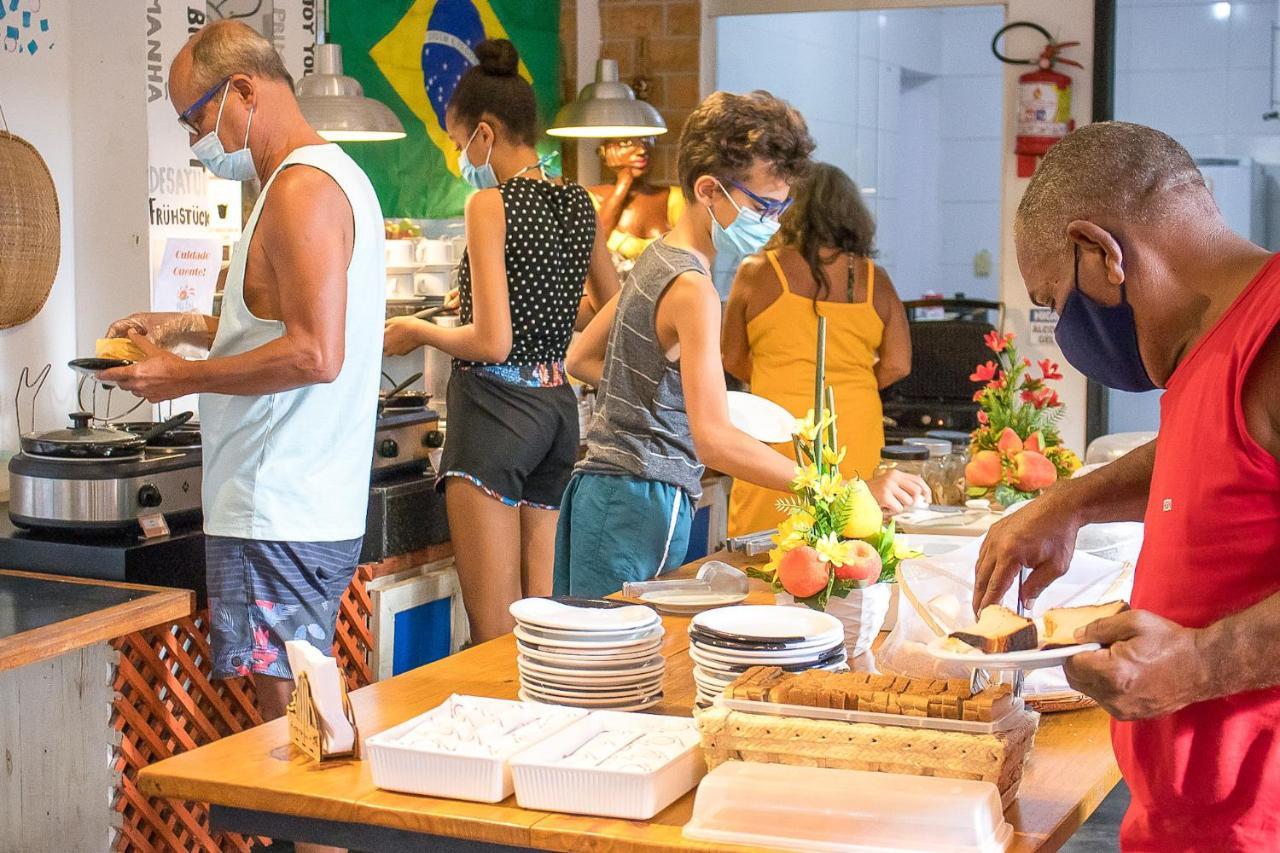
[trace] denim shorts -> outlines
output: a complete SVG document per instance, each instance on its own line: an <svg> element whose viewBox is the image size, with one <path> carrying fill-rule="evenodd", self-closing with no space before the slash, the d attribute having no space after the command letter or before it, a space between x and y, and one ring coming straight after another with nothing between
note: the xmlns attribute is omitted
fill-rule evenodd
<svg viewBox="0 0 1280 853"><path fill-rule="evenodd" d="M686 491L668 483L618 475L575 473L564 494L558 524L554 568L554 594L593 598L619 592L625 582L650 580L685 563L695 506Z"/></svg>
<svg viewBox="0 0 1280 853"><path fill-rule="evenodd" d="M305 640L330 656L339 603L353 576L358 563L362 539L331 542L276 542L206 535L206 581L209 602L214 678L228 678L256 674L290 679L292 675L283 643L290 640Z"/></svg>

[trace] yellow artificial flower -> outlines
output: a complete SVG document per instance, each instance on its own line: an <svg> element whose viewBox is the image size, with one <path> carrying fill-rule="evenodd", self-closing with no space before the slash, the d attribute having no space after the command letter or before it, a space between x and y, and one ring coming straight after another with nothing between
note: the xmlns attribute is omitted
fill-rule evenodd
<svg viewBox="0 0 1280 853"><path fill-rule="evenodd" d="M806 442L814 442L819 432L834 423L834 417L829 413L825 414L819 423L815 423L815 410L809 409L805 417L795 421L792 432L796 436Z"/></svg>
<svg viewBox="0 0 1280 853"><path fill-rule="evenodd" d="M794 478L792 484L794 491L799 492L815 488L817 485L821 476L816 465L812 464L806 466L796 466Z"/></svg>
<svg viewBox="0 0 1280 853"><path fill-rule="evenodd" d="M779 526L779 530L785 533L789 533L793 531L804 533L812 529L815 522L814 516L807 510L799 509L801 510L794 510Z"/></svg>
<svg viewBox="0 0 1280 853"><path fill-rule="evenodd" d="M833 566L842 566L853 560L851 551L852 542L840 541L835 533L828 533L816 541L813 546L822 560L829 563Z"/></svg>
<svg viewBox="0 0 1280 853"><path fill-rule="evenodd" d="M785 529L780 525L778 533L773 536L772 540L781 550L786 551L806 543L806 533L792 528Z"/></svg>
<svg viewBox="0 0 1280 853"><path fill-rule="evenodd" d="M847 449L842 447L837 453L828 447L824 447L822 455L824 464L831 466L837 466L843 462L845 458Z"/></svg>
<svg viewBox="0 0 1280 853"><path fill-rule="evenodd" d="M844 490L844 480L837 470L821 476L814 488L816 500L829 503L843 496Z"/></svg>
<svg viewBox="0 0 1280 853"><path fill-rule="evenodd" d="M899 561L916 558L922 556L923 552L917 549L912 548L901 540L895 538L893 547L895 558Z"/></svg>
<svg viewBox="0 0 1280 853"><path fill-rule="evenodd" d="M768 551L769 561L762 567L761 571L770 574L776 574L780 561L787 551L780 547Z"/></svg>

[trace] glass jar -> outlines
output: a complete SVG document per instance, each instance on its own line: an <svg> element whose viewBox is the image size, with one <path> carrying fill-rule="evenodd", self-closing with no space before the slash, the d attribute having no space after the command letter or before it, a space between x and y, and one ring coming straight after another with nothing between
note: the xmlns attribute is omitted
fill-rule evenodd
<svg viewBox="0 0 1280 853"><path fill-rule="evenodd" d="M929 459L929 449L924 447L908 445L886 445L881 451L881 464L876 468L875 477L892 470L897 470L924 477L924 465Z"/></svg>
<svg viewBox="0 0 1280 853"><path fill-rule="evenodd" d="M953 450L950 441L927 438L912 437L904 440L904 445L922 447L928 451L930 457L921 463L923 477L928 485L935 504L950 505L955 498L953 485L948 482L947 460Z"/></svg>
<svg viewBox="0 0 1280 853"><path fill-rule="evenodd" d="M967 498L965 478L965 468L969 460L970 434L962 431L952 430L935 430L926 433L926 438L947 441L951 444L951 451L946 460L946 478L949 485L949 494L954 499L946 501L946 505L963 506Z"/></svg>

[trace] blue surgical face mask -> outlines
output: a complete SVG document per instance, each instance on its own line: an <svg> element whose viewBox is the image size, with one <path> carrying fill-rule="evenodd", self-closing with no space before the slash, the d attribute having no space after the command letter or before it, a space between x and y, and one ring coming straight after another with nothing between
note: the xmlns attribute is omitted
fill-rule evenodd
<svg viewBox="0 0 1280 853"><path fill-rule="evenodd" d="M248 139L254 111L251 107L246 126L244 143L239 150L227 153L218 135L218 131L230 82L224 90L214 130L197 140L191 147L193 154L216 176L223 179L243 182L257 177L256 169L248 143Z"/></svg>
<svg viewBox="0 0 1280 853"><path fill-rule="evenodd" d="M1079 288L1079 247L1075 246L1074 285L1060 313L1055 332L1055 338L1067 361L1084 375L1110 388L1133 392L1151 391L1158 387L1149 377L1141 357L1134 315L1123 285L1119 304L1107 307L1091 298Z"/></svg>
<svg viewBox="0 0 1280 853"><path fill-rule="evenodd" d="M477 189L485 189L499 186L499 182L490 163L493 149L492 142L484 164L477 166L470 162L467 151L477 135L479 128L478 123L473 133L459 155L459 168L461 177L472 186Z"/></svg>
<svg viewBox="0 0 1280 853"><path fill-rule="evenodd" d="M779 223L775 220L765 219L754 213L745 211L736 203L717 178L717 184L738 213L728 227L721 226L713 210L709 209L712 224L711 229L712 242L718 258L740 260L763 249L779 228Z"/></svg>

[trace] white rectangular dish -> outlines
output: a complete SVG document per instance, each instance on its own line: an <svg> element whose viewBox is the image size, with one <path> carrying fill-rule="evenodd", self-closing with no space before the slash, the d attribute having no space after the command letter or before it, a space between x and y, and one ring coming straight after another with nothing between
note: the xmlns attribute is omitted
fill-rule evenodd
<svg viewBox="0 0 1280 853"><path fill-rule="evenodd" d="M513 789L510 757L583 718L587 712L563 707L468 696L453 695L438 707L366 739L365 748L376 787L406 793L494 803L511 796Z"/></svg>
<svg viewBox="0 0 1280 853"><path fill-rule="evenodd" d="M607 711L597 711L514 757L511 762L517 801L522 808L636 820L650 819L696 785L706 772L695 722L690 718ZM574 757L603 733L619 735L618 757L631 744L641 743L628 736L671 735L677 740L665 756L626 766L590 766L591 757ZM604 759L607 748L594 756Z"/></svg>

